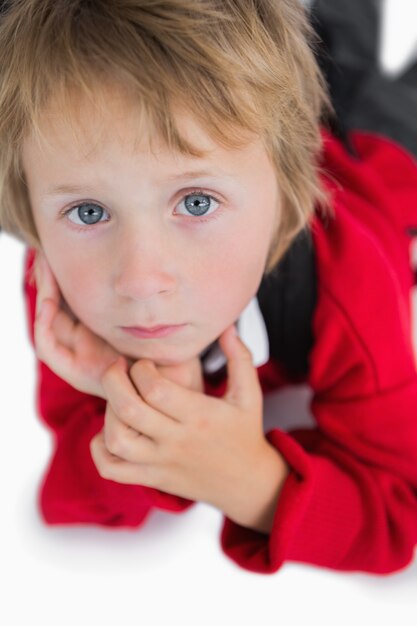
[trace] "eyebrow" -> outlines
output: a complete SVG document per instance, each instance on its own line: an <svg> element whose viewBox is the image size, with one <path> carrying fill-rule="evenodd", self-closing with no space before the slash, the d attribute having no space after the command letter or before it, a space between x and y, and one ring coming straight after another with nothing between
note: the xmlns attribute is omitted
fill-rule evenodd
<svg viewBox="0 0 417 626"><path fill-rule="evenodd" d="M166 181L174 181L202 177L216 178L221 177L232 178L233 175L223 171L213 172L206 170L200 170L198 171L189 171L167 177ZM43 195L43 197L47 197L70 193L84 193L87 188L79 185L65 184L61 184L48 189Z"/></svg>

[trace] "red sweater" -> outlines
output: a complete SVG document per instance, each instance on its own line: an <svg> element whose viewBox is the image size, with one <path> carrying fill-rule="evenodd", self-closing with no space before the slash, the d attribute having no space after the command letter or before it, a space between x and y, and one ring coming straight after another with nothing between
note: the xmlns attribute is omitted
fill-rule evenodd
<svg viewBox="0 0 417 626"><path fill-rule="evenodd" d="M411 293L415 287L411 261L411 237L406 227L417 227L417 165L413 157L393 142L371 133L353 132L350 138L361 159L353 159L335 138L323 129L325 143L322 157L323 181L334 192L335 219L326 219L317 210L312 226L318 284L317 303L312 321L314 340L306 383L312 388L311 412L317 427L299 428L285 432L275 427L265 434L269 442L283 455L291 470L282 489L269 535L238 525L225 516L220 539L223 552L242 568L259 573L274 573L287 561L297 561L342 571L364 571L384 575L409 565L417 540L417 370L412 338ZM189 508L194 502L150 487L123 484L101 478L90 456L89 441L104 425L105 400L78 391L56 376L44 363L38 361L37 409L41 418L54 435L55 451L40 487L39 506L46 524L94 524L130 527L142 526L153 506L177 513ZM264 393L289 384L278 363L271 359L257 370ZM37 288L27 279L35 251L27 249L24 281L30 338L32 343ZM225 392L225 380L215 387L205 379L205 393L220 396Z"/></svg>

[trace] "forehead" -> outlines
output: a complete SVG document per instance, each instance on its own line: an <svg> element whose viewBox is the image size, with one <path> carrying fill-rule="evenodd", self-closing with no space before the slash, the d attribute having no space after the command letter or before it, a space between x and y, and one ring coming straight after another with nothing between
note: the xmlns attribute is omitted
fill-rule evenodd
<svg viewBox="0 0 417 626"><path fill-rule="evenodd" d="M62 100L50 100L39 116L34 125L22 144L22 157L23 163L30 161L33 156L41 151L46 157L63 150L71 152L86 160L94 159L97 153L116 144L122 145L127 154L132 155L150 153L157 156L169 153L168 146L155 127L150 115L126 92L101 86L97 91L97 98L92 100L78 93L70 93L63 106ZM214 161L225 156L243 157L255 147L259 149L260 141L258 137L243 132L244 142L239 148L230 148L216 142L206 129L188 111L178 105L172 107L173 115L180 135L201 153L202 158L206 157ZM169 156L182 160L197 161L199 157L171 151Z"/></svg>
<svg viewBox="0 0 417 626"><path fill-rule="evenodd" d="M162 142L151 125L151 120L146 119L143 109L116 91L99 89L96 99L86 97L76 92L70 92L64 103L62 97L59 99L51 98L36 118L22 144L22 156L27 156L41 150L45 155L62 149L76 151L83 155L86 159L94 155L95 151L113 141L123 142L125 149L141 147Z"/></svg>

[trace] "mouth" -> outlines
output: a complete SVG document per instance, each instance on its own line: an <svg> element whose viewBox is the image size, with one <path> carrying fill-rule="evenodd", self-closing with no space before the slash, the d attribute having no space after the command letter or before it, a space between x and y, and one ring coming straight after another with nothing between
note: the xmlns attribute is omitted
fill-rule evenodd
<svg viewBox="0 0 417 626"><path fill-rule="evenodd" d="M132 336L140 338L158 338L167 336L179 331L187 325L185 323L180 325L175 325L157 326L148 328L142 327L121 327L124 331Z"/></svg>

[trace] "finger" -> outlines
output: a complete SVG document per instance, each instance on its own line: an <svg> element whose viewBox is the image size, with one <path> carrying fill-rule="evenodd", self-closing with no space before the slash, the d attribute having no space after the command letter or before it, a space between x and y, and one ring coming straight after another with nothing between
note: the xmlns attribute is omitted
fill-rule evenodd
<svg viewBox="0 0 417 626"><path fill-rule="evenodd" d="M103 431L100 431L90 442L90 449L91 455L98 472L102 478L115 481L120 483L142 485L153 487L157 487L155 480L156 475L157 477L158 468L150 465L131 463L111 454L107 449L104 440Z"/></svg>
<svg viewBox="0 0 417 626"><path fill-rule="evenodd" d="M262 403L263 396L256 367L253 364L253 357L251 352L236 332L233 324L226 329L219 338L219 344L227 359L227 388L224 399L246 410L250 411L259 409L259 404Z"/></svg>
<svg viewBox="0 0 417 626"><path fill-rule="evenodd" d="M55 303L48 299L43 302L42 309L38 314L35 320L34 327L34 336L36 353L39 359L43 361L48 365L49 361L53 362L53 369L58 371L57 373L65 378L65 373L71 370L74 365L74 356L71 350L67 347L59 342L52 328L52 323L57 313L57 307Z"/></svg>
<svg viewBox="0 0 417 626"><path fill-rule="evenodd" d="M74 325L65 314L57 310L57 304L48 298L42 304L42 308L35 319L34 326L34 342L36 355L38 359L44 363L58 376L64 380L69 381L72 386L84 392L84 382L79 376L76 353L73 349L73 344L72 335L75 332L68 327ZM99 388L94 394L103 396ZM85 390L90 393L90 389Z"/></svg>
<svg viewBox="0 0 417 626"><path fill-rule="evenodd" d="M41 253L37 253L35 272L37 288L36 307L37 314L42 304L45 299L50 299L58 305L60 300L60 291L57 283L47 262L45 256Z"/></svg>
<svg viewBox="0 0 417 626"><path fill-rule="evenodd" d="M41 309L44 308L49 310L50 305L52 304L55 315L51 313L54 327L60 337L60 341L68 347L73 347L72 340L74 333L75 325L71 317L65 314L63 307L64 302L60 292L59 288L45 257L42 253L38 253L36 259L36 278L38 290L36 300L36 315L39 316Z"/></svg>
<svg viewBox="0 0 417 626"><path fill-rule="evenodd" d="M44 256L39 252L36 261L36 280L38 289L36 299L35 340L37 356L47 364L51 364L54 370L59 369L60 375L73 371L75 363L75 357L73 351L76 324L72 320L61 308L61 297L59 288Z"/></svg>
<svg viewBox="0 0 417 626"><path fill-rule="evenodd" d="M58 305L55 301L56 313L51 322L51 329L55 334L60 343L73 350L75 349L78 335L82 326L79 321L68 314L66 310L62 309L63 302L61 300ZM51 302L48 298L47 303Z"/></svg>
<svg viewBox="0 0 417 626"><path fill-rule="evenodd" d="M151 463L155 462L155 456L156 446L155 442L144 434L139 432L128 426L117 417L109 403L107 403L103 429L104 437L104 442L108 451L113 454L124 460L135 463Z"/></svg>
<svg viewBox="0 0 417 626"><path fill-rule="evenodd" d="M197 356L187 361L178 364L172 365L157 366L158 372L166 379L170 380L183 387L204 393L204 386L202 366L200 359Z"/></svg>
<svg viewBox="0 0 417 626"><path fill-rule="evenodd" d="M209 405L213 400L201 393L184 387L171 380L166 379L157 369L153 362L148 359L143 359L136 362L130 371L133 382L148 405L160 412L171 417L181 424L194 418L196 414L204 409L207 404L207 410L212 409Z"/></svg>
<svg viewBox="0 0 417 626"><path fill-rule="evenodd" d="M162 414L147 403L138 392L125 369L121 366L118 360L107 369L101 379L101 383L108 401L117 417L126 425L154 440L158 441L163 437L168 436L176 425L175 421L167 415Z"/></svg>
<svg viewBox="0 0 417 626"><path fill-rule="evenodd" d="M50 297L56 301L58 301L61 294L59 286L54 275L45 255L43 254L40 259L42 270L44 276L44 280L48 295Z"/></svg>

